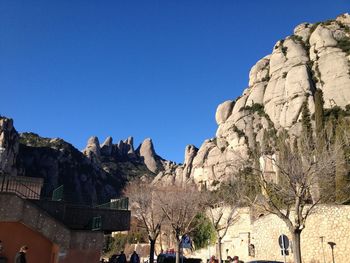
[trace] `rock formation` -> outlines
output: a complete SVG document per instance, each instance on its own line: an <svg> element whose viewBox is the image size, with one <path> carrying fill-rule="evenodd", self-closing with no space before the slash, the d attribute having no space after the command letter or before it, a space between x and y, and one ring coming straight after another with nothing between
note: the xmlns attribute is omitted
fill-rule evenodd
<svg viewBox="0 0 350 263"><path fill-rule="evenodd" d="M112 154L113 148L113 141L112 137L108 136L110 137L107 137L103 144L101 146L101 154L103 155L107 155L107 156Z"/></svg>
<svg viewBox="0 0 350 263"><path fill-rule="evenodd" d="M233 174L232 165L240 158L248 158L249 151L272 143L273 137L281 131L286 130L290 136L299 136L301 132L302 105L306 101L312 116L315 111L314 95L317 88L322 90L325 103L324 108L329 109L337 106L343 109L350 104L350 14L344 14L333 20L315 24L305 23L298 25L294 30L294 34L278 41L273 48L271 53L260 60L250 69L248 86L240 97L235 100L228 100L218 106L215 116L218 127L215 138L206 140L190 160L185 160L185 165L179 168L187 170L187 181L214 187L218 181L226 180ZM156 178L157 182L168 181L171 176L176 177L177 168L172 167L172 171L163 171L164 179L160 174ZM271 165L262 160L265 166L274 169ZM190 171L184 167L191 167ZM173 179L173 182L182 180Z"/></svg>
<svg viewBox="0 0 350 263"><path fill-rule="evenodd" d="M291 138L298 137L302 133L303 109L309 109L311 117L315 112L315 93L322 91L325 111L343 111L350 116L350 14L344 14L333 20L315 24L303 23L296 27L293 34L276 42L271 53L258 61L250 70L248 86L239 98L226 101L218 106L215 117L218 126L215 138L205 140L198 150L194 145L187 146L185 150L184 164L179 165L161 158L156 153L151 139L146 139L135 151L132 136L113 145L113 139L109 136L101 146L97 137L90 138L85 149L81 152L62 140L45 138L31 133L18 134L13 127L12 120L0 117L0 172L13 175L37 176L45 178L45 190L48 194L56 187L63 184L81 200L85 200L87 195L90 202L106 201L119 195L126 182L132 178L146 175L154 177L154 184L181 184L192 182L214 189L220 182L231 178L235 171L234 164L240 160L249 158L251 152L255 151L261 154L260 162L265 172L273 174L275 167L264 156L273 154L270 148L274 145L274 140L279 133L286 131ZM313 119L311 124L315 126Z"/></svg>
<svg viewBox="0 0 350 263"><path fill-rule="evenodd" d="M33 133L24 133L20 134L14 129L13 120L0 116L0 174L11 175L17 175L44 178L43 197L50 198L53 190L59 186L64 185L65 201L95 204L107 202L112 198L118 197L128 180L136 177L147 176L155 176L155 173L169 168L170 162L165 161L156 154L151 140L147 139L140 145L138 153L134 150L132 137L113 145L113 139L109 136L101 146L98 138L93 136L88 140L86 148L81 152L60 138L45 138Z"/></svg>
<svg viewBox="0 0 350 263"><path fill-rule="evenodd" d="M16 159L18 152L19 146L18 135L16 131L13 126L13 122L12 119L8 119L0 117L0 173L8 174L13 175L17 175Z"/></svg>
<svg viewBox="0 0 350 263"><path fill-rule="evenodd" d="M138 154L143 160L149 170L155 173L157 173L159 170L161 165L159 156L156 155L153 144L152 140L149 138L148 138L144 140L137 150Z"/></svg>
<svg viewBox="0 0 350 263"><path fill-rule="evenodd" d="M89 138L86 148L83 150L83 154L85 155L95 163L98 163L101 155L101 150L98 138L94 136Z"/></svg>

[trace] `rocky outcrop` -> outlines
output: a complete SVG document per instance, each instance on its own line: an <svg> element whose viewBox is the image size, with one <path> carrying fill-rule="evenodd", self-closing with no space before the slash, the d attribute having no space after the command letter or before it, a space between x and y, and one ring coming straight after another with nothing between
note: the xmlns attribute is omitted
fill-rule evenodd
<svg viewBox="0 0 350 263"><path fill-rule="evenodd" d="M146 176L150 177L155 176L154 172L160 172L175 165L171 162L165 161L156 154L151 139L146 139L140 146L139 155L134 149L132 137L113 145L113 139L109 136L101 146L98 138L94 136L88 139L86 148L81 152L60 138L45 138L33 133L26 133L18 134L14 127L11 119L0 117L0 174L39 177L44 179L44 185L42 193L43 197L50 198L53 190L59 186L64 185L64 197L66 201L83 203L96 204L107 202L112 198L118 197L128 180L137 177Z"/></svg>
<svg viewBox="0 0 350 263"><path fill-rule="evenodd" d="M149 138L148 138L144 140L137 150L138 155L142 158L148 169L154 173L155 173L159 172L161 165L159 156L156 155L153 144L152 140Z"/></svg>
<svg viewBox="0 0 350 263"><path fill-rule="evenodd" d="M196 155L197 155L198 149L193 145L187 145L185 151L184 167L183 174L183 178L189 179L188 178L190 177L192 170L193 161Z"/></svg>
<svg viewBox="0 0 350 263"><path fill-rule="evenodd" d="M94 136L89 138L86 148L83 150L83 154L85 155L95 163L98 163L101 155L101 150L98 138Z"/></svg>
<svg viewBox="0 0 350 263"><path fill-rule="evenodd" d="M97 137L93 136L88 140L86 148L82 152L94 163L101 163L101 160L108 160L116 163L121 162L130 162L139 163L145 165L149 171L155 174L167 168L171 162L166 161L156 154L153 144L152 140L148 138L143 141L136 150L134 150L133 137L129 137L124 140L120 140L117 144L113 144L113 140L112 137L107 137L103 144L101 146ZM102 164L102 165L106 171L109 171L109 168Z"/></svg>
<svg viewBox="0 0 350 263"><path fill-rule="evenodd" d="M225 122L228 118L231 115L234 104L234 101L225 101L225 102L219 105L216 112L215 118L218 125Z"/></svg>
<svg viewBox="0 0 350 263"><path fill-rule="evenodd" d="M133 137L128 137L127 139L123 141L119 141L115 148L118 155L123 158L134 158L136 157L133 144Z"/></svg>
<svg viewBox="0 0 350 263"><path fill-rule="evenodd" d="M16 160L19 148L18 135L13 125L13 120L11 119L4 118L0 116L0 173L8 174L13 175L17 175Z"/></svg>
<svg viewBox="0 0 350 263"><path fill-rule="evenodd" d="M108 136L110 137L107 137L103 144L101 146L101 155L106 155L108 156L112 154L113 150L113 141L112 137Z"/></svg>
<svg viewBox="0 0 350 263"><path fill-rule="evenodd" d="M316 89L322 89L326 108L337 106L343 108L350 104L350 14L344 14L333 20L315 24L305 23L298 25L294 30L294 34L278 41L274 46L271 53L260 60L253 66L249 74L248 88L244 90L241 96L235 100L228 100L218 106L215 116L218 126L216 137L205 141L196 153L180 167L185 171L187 181L203 184L210 188L215 186L220 181L229 179L233 175L232 166L240 159L249 158L249 152L269 144L273 144L274 136L283 130L296 137L300 135L303 103L307 102L311 115L315 112L314 94ZM170 172L163 172L168 175L164 180L169 180ZM157 175L157 177L158 182L163 180ZM190 171L185 167L190 167Z"/></svg>

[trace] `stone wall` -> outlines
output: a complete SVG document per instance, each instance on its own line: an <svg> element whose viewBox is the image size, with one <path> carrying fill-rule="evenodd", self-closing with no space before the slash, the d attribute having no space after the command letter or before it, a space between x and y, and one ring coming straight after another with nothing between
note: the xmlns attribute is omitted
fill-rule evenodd
<svg viewBox="0 0 350 263"><path fill-rule="evenodd" d="M332 242L336 243L334 250L335 263L344 263L349 262L348 255L350 248L350 206L325 205L317 207L313 214L307 219L306 226L301 235L301 243L302 257L305 263L317 262L322 263L327 262L332 262L331 249L327 242ZM291 236L282 220L273 215L267 215L256 220L253 224L252 228L253 236L252 243L254 243L257 258L282 259L278 243L278 236L283 233L288 236L291 241ZM292 261L293 255L291 252L286 260Z"/></svg>
<svg viewBox="0 0 350 263"><path fill-rule="evenodd" d="M301 246L303 263L328 263L332 262L332 252L328 242L332 242L336 243L334 250L335 263L345 263L350 262L347 255L350 251L350 206L340 205L323 205L316 208L306 221L306 227L303 231L301 237ZM281 234L285 234L292 241L291 236L284 222L275 215L264 215L255 220L252 219L249 209L240 210L241 218L234 226L230 227L229 231L223 240L222 253L224 260L228 256L238 255L244 261L256 259L284 260L278 242L278 238ZM195 252L193 256L207 259L209 254L215 254L215 246L201 250ZM293 262L293 251L289 248L289 254L286 258L288 262ZM254 245L255 255L250 257L249 253L249 245Z"/></svg>

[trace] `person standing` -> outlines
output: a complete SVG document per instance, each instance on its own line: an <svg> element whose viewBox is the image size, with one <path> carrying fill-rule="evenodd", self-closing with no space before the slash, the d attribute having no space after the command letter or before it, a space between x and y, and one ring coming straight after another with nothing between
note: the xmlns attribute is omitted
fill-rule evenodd
<svg viewBox="0 0 350 263"><path fill-rule="evenodd" d="M130 263L140 263L140 259L138 253L137 255L136 251L134 251L131 256L130 261Z"/></svg>
<svg viewBox="0 0 350 263"><path fill-rule="evenodd" d="M233 259L233 263L240 263L239 257L238 256L234 256Z"/></svg>
<svg viewBox="0 0 350 263"><path fill-rule="evenodd" d="M125 251L121 251L121 252L117 260L117 263L126 263L127 261L126 260L126 256L124 252Z"/></svg>
<svg viewBox="0 0 350 263"><path fill-rule="evenodd" d="M217 263L217 260L215 256L214 255L210 257L212 258L210 258L209 263Z"/></svg>
<svg viewBox="0 0 350 263"><path fill-rule="evenodd" d="M15 263L27 263L26 258L26 254L28 250L28 247L27 246L23 246L19 249L21 250L16 254L15 259Z"/></svg>
<svg viewBox="0 0 350 263"><path fill-rule="evenodd" d="M2 256L3 252L3 248L4 250L3 245L1 239L0 241L0 256Z"/></svg>

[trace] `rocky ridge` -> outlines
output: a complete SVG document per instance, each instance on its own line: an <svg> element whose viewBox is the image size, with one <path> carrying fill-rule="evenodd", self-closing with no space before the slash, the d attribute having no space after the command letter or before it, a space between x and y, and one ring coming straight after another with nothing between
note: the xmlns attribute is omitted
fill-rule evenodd
<svg viewBox="0 0 350 263"><path fill-rule="evenodd" d="M153 183L166 184L185 182L193 182L197 184L205 184L208 188L215 187L217 183L228 179L233 172L232 164L238 158L249 158L249 152L259 147L263 148L269 144L273 144L273 139L281 130L286 130L290 136L298 137L302 130L301 124L303 103L307 103L310 113L315 114L315 90L320 88L323 92L325 110L335 107L345 108L350 102L350 14L343 14L332 20L313 24L309 23L303 23L295 27L293 34L277 42L272 49L272 53L259 60L250 70L248 87L244 90L242 95L235 100L228 100L218 106L215 116L218 127L215 137L204 141L198 150L189 150L193 145L186 148L184 165L171 167L167 170L160 172ZM273 169L272 165L265 162L266 169Z"/></svg>
<svg viewBox="0 0 350 263"><path fill-rule="evenodd" d="M112 137L108 137L101 145L98 138L94 136L89 139L86 147L82 152L60 138L45 138L33 133L18 133L14 128L12 119L5 118L0 116L0 174L26 176L44 178L44 186L42 194L45 197L50 197L53 190L59 186L64 184L65 200L74 202L98 204L120 196L127 181L133 178L145 176L152 177L169 167L172 163L161 158L156 153L151 139L147 139L134 151L132 136L114 145Z"/></svg>

